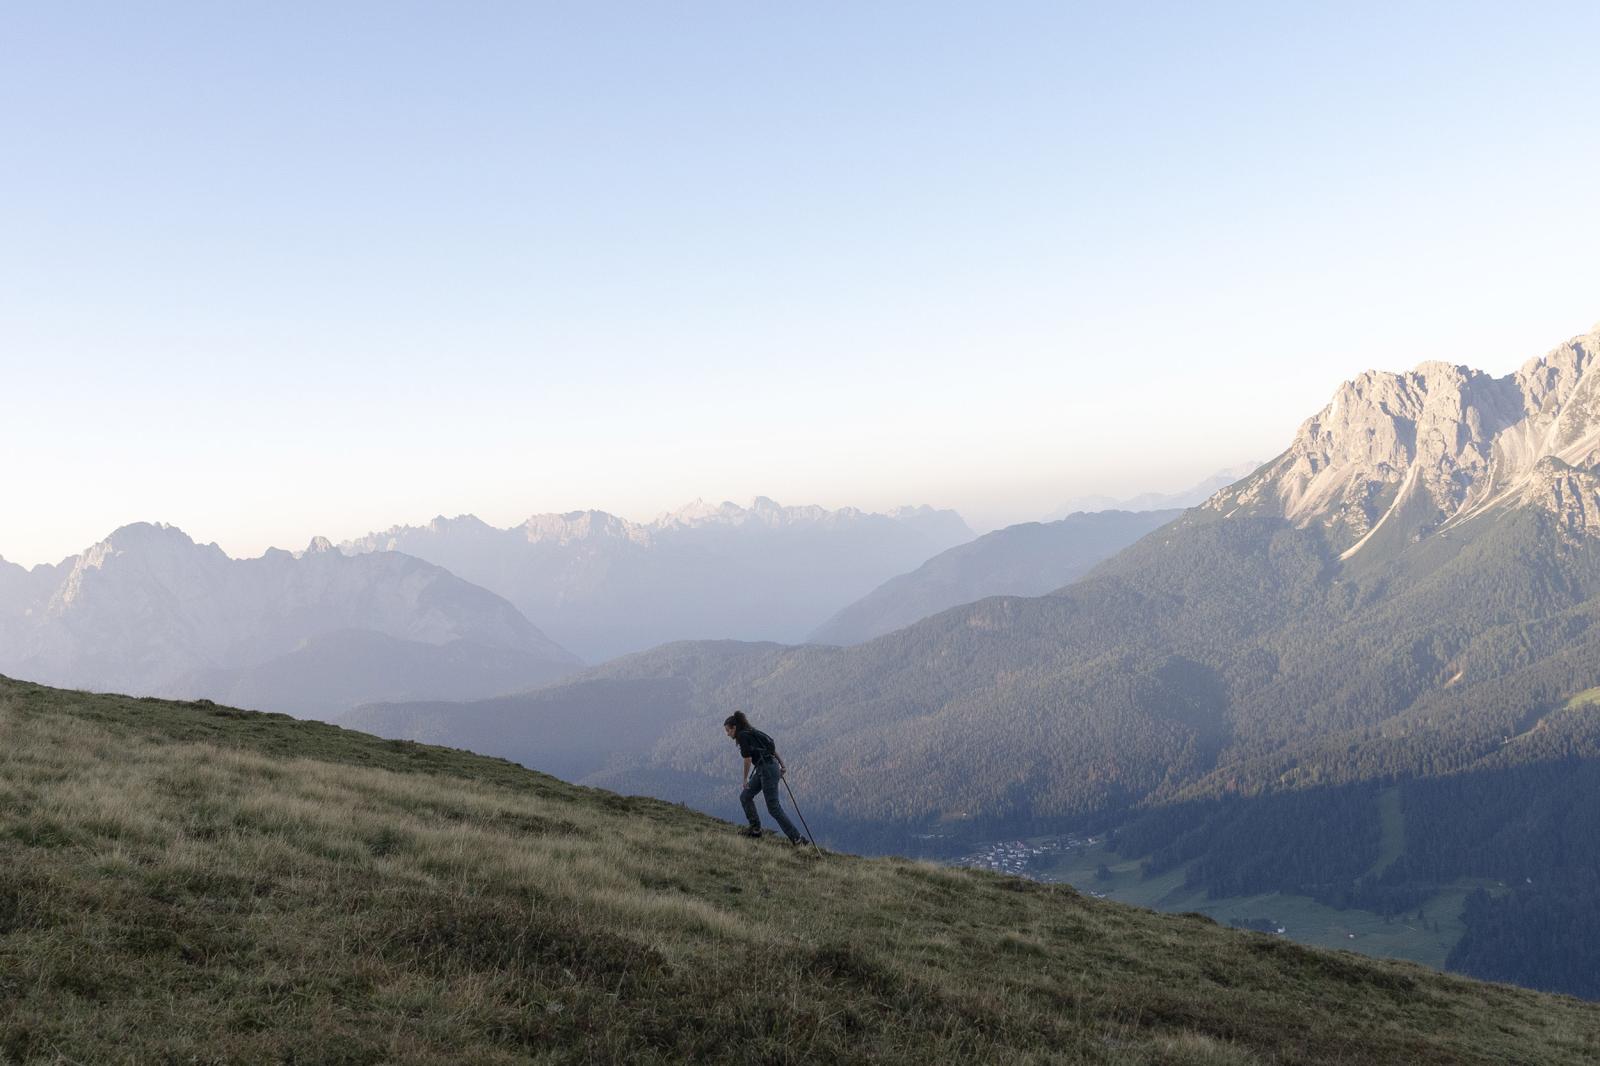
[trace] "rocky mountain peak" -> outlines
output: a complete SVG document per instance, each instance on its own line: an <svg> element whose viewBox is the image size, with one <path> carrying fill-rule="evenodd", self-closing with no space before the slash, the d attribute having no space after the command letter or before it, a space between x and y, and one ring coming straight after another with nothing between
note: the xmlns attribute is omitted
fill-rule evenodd
<svg viewBox="0 0 1600 1066"><path fill-rule="evenodd" d="M703 498L698 497L682 507L659 514L649 525L658 527L673 524L693 524L717 514L721 508L717 505L707 503ZM730 503L723 506L732 506Z"/></svg>
<svg viewBox="0 0 1600 1066"><path fill-rule="evenodd" d="M531 543L549 543L564 545L587 540L612 540L636 543L648 543L649 531L646 527L606 512L593 509L556 514L543 514L531 516L518 529L522 537Z"/></svg>
<svg viewBox="0 0 1600 1066"><path fill-rule="evenodd" d="M727 524L736 522L746 516L746 509L731 501L713 505L700 498L680 508L662 514L649 524L654 528L663 529L681 527L691 528L711 524ZM783 509L772 500L762 497L754 501L758 506L763 502L768 505L770 510L781 513Z"/></svg>
<svg viewBox="0 0 1600 1066"><path fill-rule="evenodd" d="M889 520L916 528L938 529L941 534L969 538L972 532L956 512L936 510L926 505L897 507L882 515L847 506L832 510L818 505L788 506L764 496L757 496L747 508L727 500L716 506L699 499L680 509L663 514L648 526L653 530L690 529L712 526L751 526L775 528L798 526L839 527L861 522Z"/></svg>
<svg viewBox="0 0 1600 1066"><path fill-rule="evenodd" d="M72 574L62 592L69 598L80 592L84 575L89 572L102 570L113 564L135 566L147 570L170 570L187 566L197 557L204 557L208 563L227 559L217 544L199 545L180 529L170 524L141 522L122 526L80 554L63 561Z"/></svg>
<svg viewBox="0 0 1600 1066"><path fill-rule="evenodd" d="M332 553L337 551L333 543L327 538L323 536L315 536L310 540L302 555L318 555Z"/></svg>
<svg viewBox="0 0 1600 1066"><path fill-rule="evenodd" d="M441 514L434 517L425 528L434 533L465 535L487 532L492 533L498 531L474 514L468 513L449 518Z"/></svg>
<svg viewBox="0 0 1600 1066"><path fill-rule="evenodd" d="M1497 507L1523 503L1549 510L1569 532L1600 533L1600 374L1588 373L1600 348L1599 327L1502 378L1449 362L1427 361L1408 372L1369 371L1339 387L1330 403L1302 425L1289 449L1257 474L1218 493L1204 506L1228 514L1238 511L1278 514L1301 526L1319 523L1331 528L1347 559L1364 548L1380 528L1393 527L1413 539Z"/></svg>
<svg viewBox="0 0 1600 1066"><path fill-rule="evenodd" d="M557 646L505 600L428 562L392 551L345 558L326 537L315 537L299 558L275 548L256 559L232 559L215 544L198 545L174 526L141 523L124 527L58 567L41 567L24 576L0 569L0 672L55 682L155 693L200 691L230 671L254 670L332 634L360 631L386 642L384 647L466 648L457 652L422 651L442 671L453 654L476 655L517 668L504 676L535 678L570 669L578 660ZM338 644L320 647L353 671L357 665ZM381 679L370 694L386 692Z"/></svg>
<svg viewBox="0 0 1600 1066"><path fill-rule="evenodd" d="M178 527L165 523L136 522L119 527L94 547L106 547L113 551L146 549L160 545L184 547L193 547L196 543Z"/></svg>

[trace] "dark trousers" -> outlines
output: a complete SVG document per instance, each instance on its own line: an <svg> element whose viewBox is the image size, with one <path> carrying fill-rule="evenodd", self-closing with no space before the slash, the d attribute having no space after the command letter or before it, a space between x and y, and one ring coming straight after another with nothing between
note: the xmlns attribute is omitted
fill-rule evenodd
<svg viewBox="0 0 1600 1066"><path fill-rule="evenodd" d="M781 808L778 791L780 772L776 759L767 759L752 767L752 772L745 786L740 793L740 802L750 827L760 828L760 822L754 802L757 792L764 793L768 812L788 838L792 841L801 836Z"/></svg>

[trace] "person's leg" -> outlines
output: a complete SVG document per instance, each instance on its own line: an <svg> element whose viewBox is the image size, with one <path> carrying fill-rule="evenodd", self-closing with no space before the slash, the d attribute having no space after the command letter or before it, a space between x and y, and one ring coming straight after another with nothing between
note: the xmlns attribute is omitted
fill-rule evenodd
<svg viewBox="0 0 1600 1066"><path fill-rule="evenodd" d="M760 773L752 773L749 779L739 795L740 802L750 828L760 831L761 825L754 802L755 795L762 789Z"/></svg>
<svg viewBox="0 0 1600 1066"><path fill-rule="evenodd" d="M769 761L760 766L761 787L764 793L768 810L770 814L790 841L794 841L801 835L787 817L781 806L778 791L780 775L779 769L775 762Z"/></svg>

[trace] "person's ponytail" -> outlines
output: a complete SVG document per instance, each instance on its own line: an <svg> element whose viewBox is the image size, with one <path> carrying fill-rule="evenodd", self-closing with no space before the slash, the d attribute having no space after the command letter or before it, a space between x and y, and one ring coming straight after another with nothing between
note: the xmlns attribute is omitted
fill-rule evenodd
<svg viewBox="0 0 1600 1066"><path fill-rule="evenodd" d="M743 711L736 711L726 719L724 723L725 727L734 729L738 731L751 728L748 719Z"/></svg>

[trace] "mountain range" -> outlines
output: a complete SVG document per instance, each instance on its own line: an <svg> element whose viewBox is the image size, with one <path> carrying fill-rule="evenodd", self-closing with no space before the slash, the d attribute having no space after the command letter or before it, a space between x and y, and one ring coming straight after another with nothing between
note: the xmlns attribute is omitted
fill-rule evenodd
<svg viewBox="0 0 1600 1066"><path fill-rule="evenodd" d="M751 507L694 505L642 525L598 512L536 516L515 530L496 530L470 516L374 537L340 551L322 537L297 554L274 548L258 559L238 560L167 525L131 524L63 563L25 569L0 559L0 671L55 684L156 695L202 698L329 718L360 704L384 700L469 699L534 688L577 670L583 663L502 596L398 547L414 548L518 593L536 609L565 623L593 651L714 631L749 637L775 632L797 638L854 594L972 533L955 513L908 507L886 514L778 505L762 497Z"/></svg>
<svg viewBox="0 0 1600 1066"><path fill-rule="evenodd" d="M78 556L28 570L0 561L0 672L51 683L140 694L213 698L304 714L329 714L376 699L482 696L546 683L578 668L581 661L551 641L506 601L421 560L394 553L347 558L320 537L298 555L275 549L256 559L231 559L216 544L200 545L172 526L143 523L122 527Z"/></svg>
<svg viewBox="0 0 1600 1066"><path fill-rule="evenodd" d="M835 612L881 583L974 536L955 512L916 506L877 515L852 508L784 507L763 496L750 505L696 503L641 524L597 510L538 515L511 529L495 528L473 516L439 517L423 527L399 526L340 545L348 555L398 551L433 563L506 598L563 646L594 662L686 637L800 641Z"/></svg>
<svg viewBox="0 0 1600 1066"><path fill-rule="evenodd" d="M456 735L534 766L578 707L591 730L615 723L610 743L581 758L568 751L564 771L584 781L727 810L734 766L718 723L735 706L777 737L816 819L858 842L904 850L919 837L1013 834L1094 822L1123 829L1122 845L1210 890L1295 891L1390 912L1477 877L1513 887L1479 905L1464 941L1474 971L1600 995L1584 968L1516 954L1565 925L1560 917L1600 902L1600 809L1587 782L1600 756L1600 703L1583 695L1600 685L1600 421L1597 329L1499 379L1448 363L1427 363L1408 373L1369 373L1343 386L1277 458L1048 596L986 598L848 648L683 643L620 659L521 699L463 706L375 707L360 712L363 728L454 743Z"/></svg>
<svg viewBox="0 0 1600 1066"><path fill-rule="evenodd" d="M1371 371L1341 387L1329 405L1302 426L1291 448L1254 475L1209 500L1206 507L1223 515L1268 515L1285 519L1297 528L1319 525L1345 561L1364 551L1385 558L1428 536L1526 507L1548 515L1564 536L1600 533L1600 479L1600 374L1591 373L1600 339L1600 330L1575 339L1503 378L1444 362L1428 362L1405 374Z"/></svg>
<svg viewBox="0 0 1600 1066"><path fill-rule="evenodd" d="M1090 513L1106 511L1124 511L1137 512L1186 509L1203 503L1218 491L1253 473L1260 467L1261 463L1246 463L1223 469L1189 488L1171 493L1147 492L1123 499L1102 494L1073 497L1045 519L1046 522L1056 521L1077 513Z"/></svg>
<svg viewBox="0 0 1600 1066"><path fill-rule="evenodd" d="M1177 510L1137 512L1113 511L1074 514L1055 522L1018 524L995 531L936 555L912 572L894 577L835 615L807 638L810 642L843 645L859 643L903 627L944 610L991 596L1001 595L1038 596L1076 581L1094 566L1179 515Z"/></svg>

